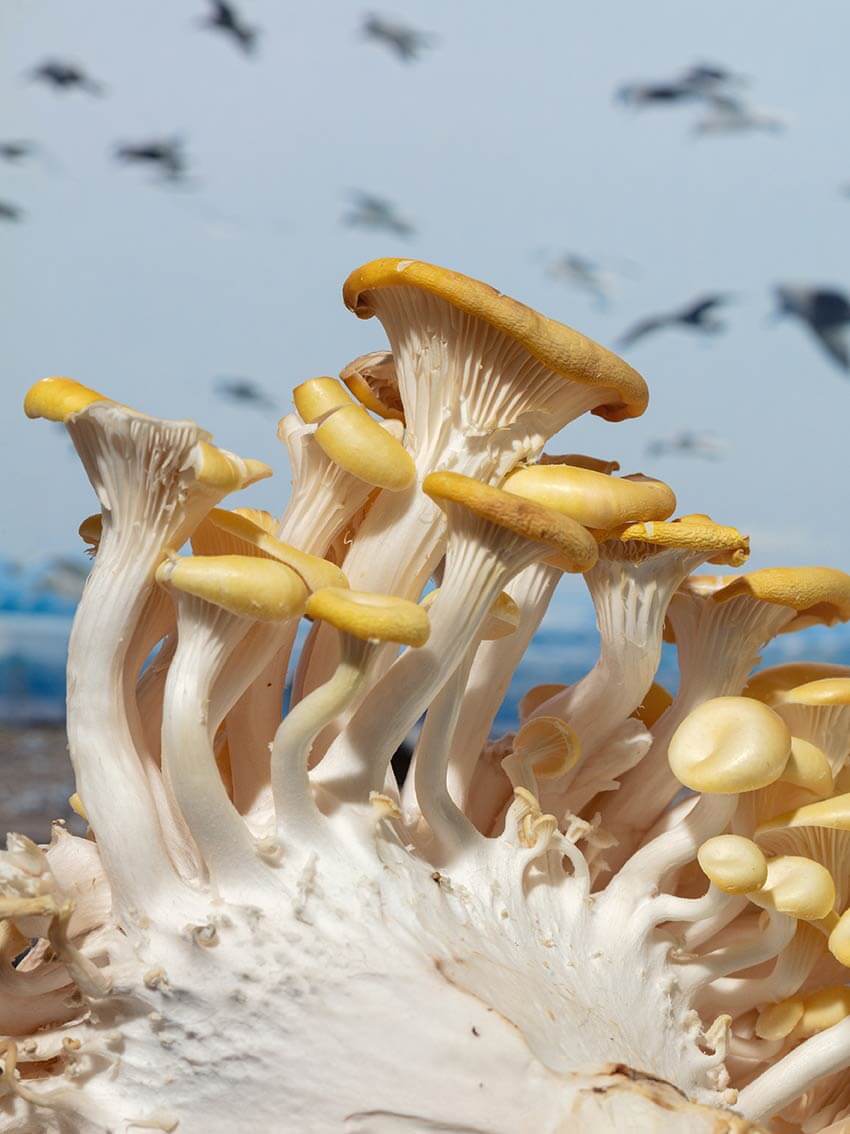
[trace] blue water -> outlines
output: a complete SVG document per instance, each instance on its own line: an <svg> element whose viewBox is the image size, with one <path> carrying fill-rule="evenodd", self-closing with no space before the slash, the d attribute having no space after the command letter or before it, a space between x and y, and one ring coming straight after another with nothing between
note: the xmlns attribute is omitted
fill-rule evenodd
<svg viewBox="0 0 850 1134"><path fill-rule="evenodd" d="M45 568L23 570L0 562L0 724L59 722L64 718L65 680L64 666L74 600L44 591ZM531 687L542 682L573 683L591 668L597 658L598 638L589 601L572 596L557 599L520 666L496 721L497 732L515 727L519 698ZM815 627L776 639L764 652L763 661L766 665L802 658L850 664L850 623L831 628ZM665 645L658 679L671 690L677 685L675 648Z"/></svg>

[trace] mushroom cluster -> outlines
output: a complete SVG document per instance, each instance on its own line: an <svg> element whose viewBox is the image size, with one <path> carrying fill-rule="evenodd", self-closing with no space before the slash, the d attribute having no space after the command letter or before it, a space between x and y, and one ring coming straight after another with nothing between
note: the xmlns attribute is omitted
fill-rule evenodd
<svg viewBox="0 0 850 1134"><path fill-rule="evenodd" d="M277 427L291 459L292 493L282 517L220 502L272 471L217 447L196 423L151 418L66 378L44 378L26 394L26 415L65 424L101 507L80 526L94 559L69 644L67 732L85 838L57 823L46 846L12 834L0 856L0 1111L4 1131L326 1134L492 1134L622 1130L824 1132L850 1129L850 669L802 662L753 673L772 636L850 619L850 575L824 567L775 568L735 574L695 574L703 564L740 569L750 550L744 534L701 513L677 517L668 485L596 457L545 455L546 441L585 411L615 422L642 414L649 398L643 379L623 361L580 334L461 274L411 260L377 260L353 272L343 289L348 308L383 323L390 347L295 388L295 411ZM516 733L490 736L501 701L564 572L584 576L600 631L600 660L578 684L543 684L525 692ZM675 697L654 683L664 638L676 642L681 672ZM411 734L417 737L406 776L393 756ZM293 660L300 620L312 623Z"/></svg>

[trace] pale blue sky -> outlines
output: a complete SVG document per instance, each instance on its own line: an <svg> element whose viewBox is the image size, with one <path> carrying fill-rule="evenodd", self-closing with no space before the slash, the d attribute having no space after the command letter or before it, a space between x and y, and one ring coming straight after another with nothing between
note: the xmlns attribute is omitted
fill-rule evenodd
<svg viewBox="0 0 850 1134"><path fill-rule="evenodd" d="M225 447L270 461L277 477L251 491L253 503L280 510L289 480L272 419L216 400L211 389L216 374L248 374L279 396L283 413L292 386L385 342L379 324L356 321L342 306L339 286L352 267L379 255L415 255L474 275L608 343L637 316L671 307L711 288L739 293L727 335L705 342L676 331L637 344L627 357L648 379L652 401L644 419L616 426L589 418L572 425L552 447L619 457L625 471L655 472L677 489L681 511L706 511L753 534L753 565L818 562L850 567L846 482L850 385L796 323L768 325L771 283L784 279L849 286L850 202L837 191L850 177L850 80L847 75L850 9L839 1L720 0L701 6L672 0L489 3L484 0L398 0L376 9L432 31L440 42L411 67L359 38L359 23L369 3L242 0L245 17L265 30L257 61L247 61L222 37L196 28L203 0L3 0L0 138L31 137L43 143L50 158L23 168L0 166L0 196L27 209L26 224L0 226L4 376L0 434L7 487L1 508L4 548L19 557L73 550L77 524L93 508L91 492L56 429L23 419L19 400L32 380L62 372L155 414L197 418ZM695 140L688 133L695 109L629 112L612 102L614 88L629 77L664 77L705 58L751 75L751 101L792 118L786 134ZM547 247L640 266L608 310L545 276L534 250ZM160 189L145 171L114 165L108 154L114 141L183 134L198 183L191 193ZM386 194L419 226L410 240L340 226L347 188ZM723 463L644 458L647 439L688 426L715 431L733 446ZM110 87L108 98L56 94L19 76L48 54L78 60Z"/></svg>

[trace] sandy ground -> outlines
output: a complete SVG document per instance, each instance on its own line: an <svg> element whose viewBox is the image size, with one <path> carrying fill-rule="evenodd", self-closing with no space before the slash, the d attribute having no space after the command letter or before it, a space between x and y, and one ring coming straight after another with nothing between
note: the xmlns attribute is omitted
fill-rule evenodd
<svg viewBox="0 0 850 1134"><path fill-rule="evenodd" d="M51 820L63 818L75 833L84 834L84 823L71 811L67 801L74 788L73 774L67 752L64 729L52 727L34 727L23 729L0 726L0 846L7 830L22 833L39 842L49 841Z"/></svg>

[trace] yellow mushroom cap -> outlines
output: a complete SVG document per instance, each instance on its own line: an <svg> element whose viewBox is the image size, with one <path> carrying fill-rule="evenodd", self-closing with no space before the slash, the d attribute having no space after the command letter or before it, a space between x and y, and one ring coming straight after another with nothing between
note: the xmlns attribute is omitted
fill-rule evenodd
<svg viewBox="0 0 850 1134"><path fill-rule="evenodd" d="M789 607L805 618L803 625L819 622L829 625L850 619L850 575L840 570L826 567L796 567L792 568L768 568L750 572L737 578L713 596L715 602L724 602L741 595L749 595L760 600Z"/></svg>
<svg viewBox="0 0 850 1134"><path fill-rule="evenodd" d="M376 312L373 296L380 289L396 286L415 288L436 296L462 311L488 324L522 346L528 353L555 373L579 383L612 391L611 399L591 412L610 420L621 420L642 414L648 402L648 390L642 377L619 357L572 329L547 318L485 284L456 272L420 261L389 258L369 262L350 274L343 287L345 305L360 318L371 318Z"/></svg>
<svg viewBox="0 0 850 1134"><path fill-rule="evenodd" d="M830 933L828 940L828 947L833 956L844 966L850 968L850 909L848 909L840 917Z"/></svg>
<svg viewBox="0 0 850 1134"><path fill-rule="evenodd" d="M315 440L329 458L357 478L371 485L391 491L401 491L413 485L416 473L413 459L400 442L368 415L362 407L352 403L333 412L317 426Z"/></svg>
<svg viewBox="0 0 850 1134"><path fill-rule="evenodd" d="M789 662L766 668L752 675L743 691L743 695L771 703L775 694L783 692L804 684L830 677L850 677L850 667L833 663L813 662Z"/></svg>
<svg viewBox="0 0 850 1134"><path fill-rule="evenodd" d="M658 480L615 477L588 469L562 464L538 464L518 468L509 474L502 485L503 490L523 497L567 515L590 529L607 530L636 521L665 519L675 509L675 496L669 486Z"/></svg>
<svg viewBox="0 0 850 1134"><path fill-rule="evenodd" d="M720 794L752 791L765 787L779 779L787 763L791 748L791 735L785 722L772 710L757 701L741 697L720 697L705 702L689 714L674 733L668 749L669 764L674 774L681 782L695 791Z"/></svg>
<svg viewBox="0 0 850 1134"><path fill-rule="evenodd" d="M829 762L824 752L814 744L799 737L791 737L791 754L780 778L781 781L804 789L820 796L830 795L833 790L833 776Z"/></svg>
<svg viewBox="0 0 850 1134"><path fill-rule="evenodd" d="M399 392L393 356L390 351L377 351L363 355L352 361L341 371L339 376L354 396L369 410L386 419L404 421L404 411Z"/></svg>
<svg viewBox="0 0 850 1134"><path fill-rule="evenodd" d="M336 410L353 404L351 398L339 381L331 377L318 377L299 384L293 391L293 400L299 415L306 424L313 424Z"/></svg>
<svg viewBox="0 0 850 1134"><path fill-rule="evenodd" d="M157 581L169 587L193 596L233 613L259 621L278 621L300 615L303 611L308 592L303 580L287 566L271 559L234 555L219 556L190 556L165 560L156 571Z"/></svg>
<svg viewBox="0 0 850 1134"><path fill-rule="evenodd" d="M766 821L760 824L756 831L757 838L775 831L797 828L812 827L823 829L850 831L850 792L803 805Z"/></svg>
<svg viewBox="0 0 850 1134"><path fill-rule="evenodd" d="M563 683L542 683L529 689L519 702L518 706L520 717L524 718L528 716L540 706L557 694L569 687Z"/></svg>
<svg viewBox="0 0 850 1134"><path fill-rule="evenodd" d="M196 473L198 481L219 492L227 493L241 489L273 475L271 468L263 462L257 460L240 458L202 439L198 444L199 461Z"/></svg>
<svg viewBox="0 0 850 1134"><path fill-rule="evenodd" d="M850 1016L850 986L830 986L818 990L804 998L804 1009L794 1034L801 1038L808 1038L833 1026Z"/></svg>
<svg viewBox="0 0 850 1134"><path fill-rule="evenodd" d="M620 463L615 460L607 460L583 454L566 454L560 455L543 453L540 457L538 463L542 465L566 465L586 469L605 474L610 474L620 470Z"/></svg>
<svg viewBox="0 0 850 1134"><path fill-rule="evenodd" d="M88 545L88 550L93 554L99 545L102 535L102 513L98 512L86 517L79 526L78 533L83 541Z"/></svg>
<svg viewBox="0 0 850 1134"><path fill-rule="evenodd" d="M747 894L761 888L767 880L768 871L766 858L760 848L750 839L731 834L715 836L702 844L698 853L698 862L703 872L716 887L729 894Z"/></svg>
<svg viewBox="0 0 850 1134"><path fill-rule="evenodd" d="M643 699L642 703L638 707L631 715L643 723L647 729L651 729L658 720L672 703L672 696L665 687L658 683L653 682Z"/></svg>
<svg viewBox="0 0 850 1134"><path fill-rule="evenodd" d="M749 539L735 528L717 524L706 516L695 514L670 521L653 521L631 524L624 529L610 533L610 537L625 541L637 541L650 544L662 549L674 549L710 552L709 563L739 566L749 557Z"/></svg>
<svg viewBox="0 0 850 1134"><path fill-rule="evenodd" d="M339 630L364 640L388 641L418 647L426 644L430 631L429 617L425 609L413 602L393 596L354 591L333 587L327 587L313 593L307 601L306 612L308 617L328 622Z"/></svg>
<svg viewBox="0 0 850 1134"><path fill-rule="evenodd" d="M206 554L209 529L229 536L234 552L238 554L254 553L271 558L288 566L300 576L311 592L325 587L348 587L347 579L338 566L322 558L302 551L279 540L248 516L237 510L232 511L214 508L208 514L193 537L193 550ZM209 550L219 550L213 543Z"/></svg>
<svg viewBox="0 0 850 1134"><path fill-rule="evenodd" d="M850 677L828 677L814 680L777 694L774 698L774 703L813 706L850 705Z"/></svg>
<svg viewBox="0 0 850 1134"><path fill-rule="evenodd" d="M491 641L498 640L513 634L519 625L520 617L520 610L514 599L507 592L502 591L490 608L488 615L481 629L481 638L485 641Z"/></svg>
<svg viewBox="0 0 850 1134"><path fill-rule="evenodd" d="M112 400L68 377L47 377L35 383L28 391L24 400L24 411L28 418L43 418L57 422L65 422L68 417L95 402Z"/></svg>
<svg viewBox="0 0 850 1134"><path fill-rule="evenodd" d="M80 797L78 793L74 792L68 797L68 803L72 810L81 818L88 823L88 815Z"/></svg>
<svg viewBox="0 0 850 1134"><path fill-rule="evenodd" d="M513 754L530 767L537 779L544 780L560 777L577 763L581 754L580 738L572 727L558 717L540 716L524 723L515 735L512 746Z"/></svg>
<svg viewBox="0 0 850 1134"><path fill-rule="evenodd" d="M449 472L436 472L428 475L423 484L423 490L442 507L446 503L458 504L497 527L503 528L525 539L548 546L557 554L563 564L562 569L580 573L588 570L596 561L598 554L596 542L587 530L570 518L535 503L460 474Z"/></svg>
<svg viewBox="0 0 850 1134"><path fill-rule="evenodd" d="M792 997L769 1006L759 1013L755 1026L755 1034L762 1039L772 1041L783 1039L790 1035L794 1030L802 1018L804 1011L804 1004L802 999L798 997Z"/></svg>
<svg viewBox="0 0 850 1134"><path fill-rule="evenodd" d="M232 510L235 515L241 516L250 521L271 535L276 537L279 527L279 523L276 517L266 510L247 507L238 507Z"/></svg>
<svg viewBox="0 0 850 1134"><path fill-rule="evenodd" d="M835 885L831 874L823 865L803 856L783 855L767 860L767 878L763 888L748 894L749 900L763 908L775 910L801 920L818 921L829 915L833 910L836 896Z"/></svg>

